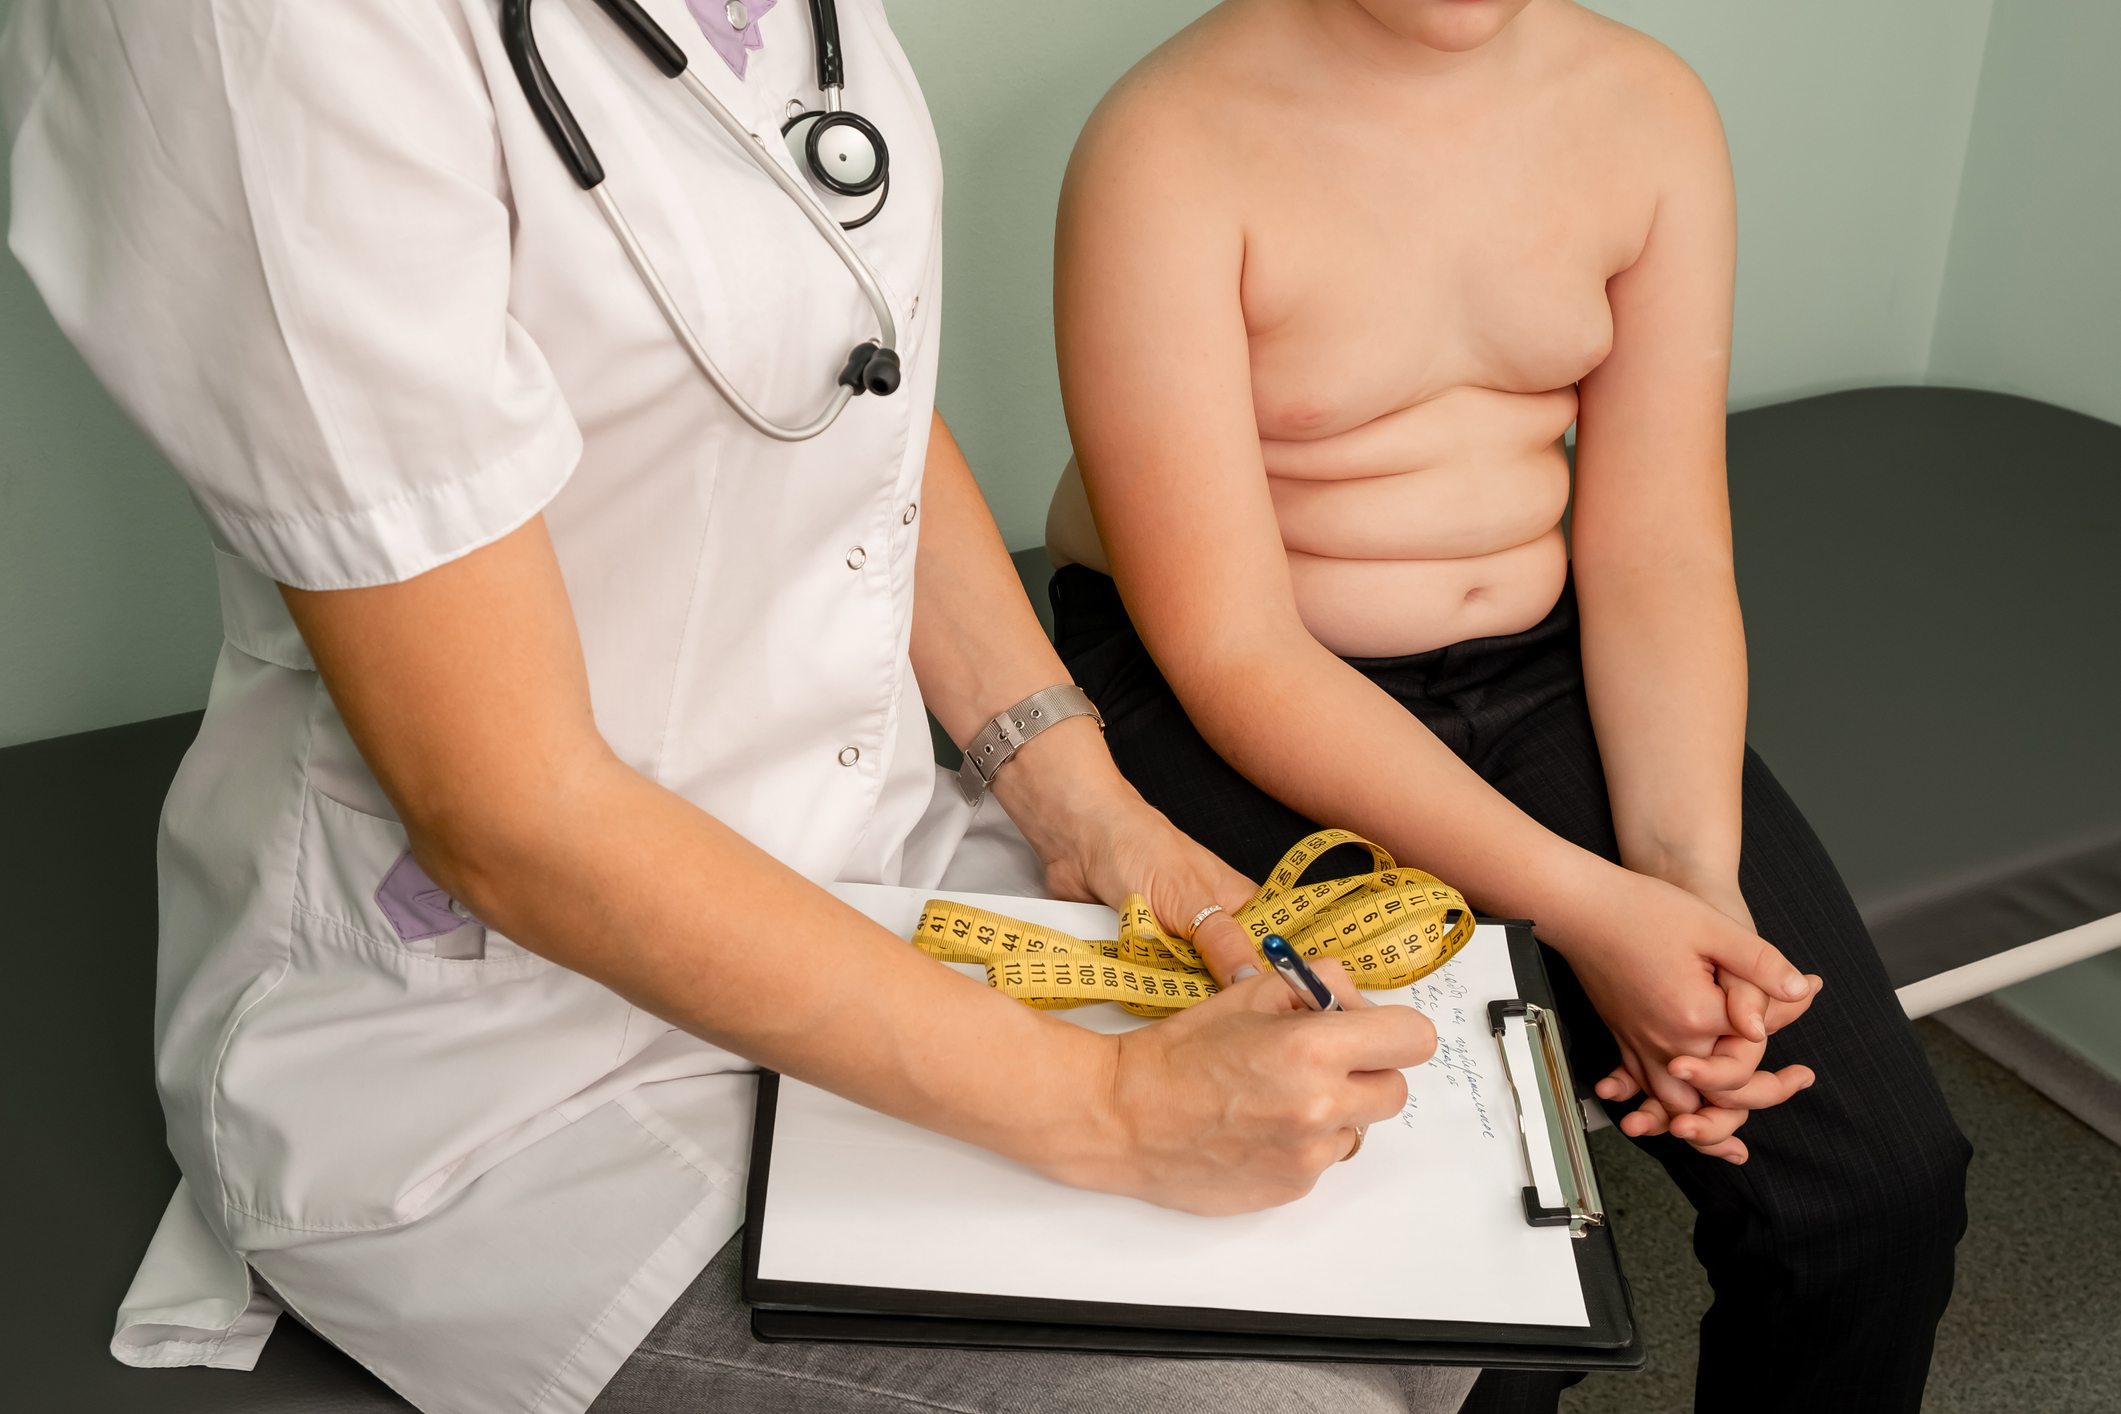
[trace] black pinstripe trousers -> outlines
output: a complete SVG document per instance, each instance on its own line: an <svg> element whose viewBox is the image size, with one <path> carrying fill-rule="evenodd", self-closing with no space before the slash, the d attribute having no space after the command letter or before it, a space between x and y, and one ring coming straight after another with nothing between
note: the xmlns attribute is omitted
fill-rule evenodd
<svg viewBox="0 0 2121 1414"><path fill-rule="evenodd" d="M1766 1065L1810 1064L1819 1081L1787 1104L1754 1114L1741 1131L1752 1157L1743 1167L1704 1157L1669 1136L1637 1142L1664 1166L1697 1211L1694 1244L1715 1295L1704 1321L1695 1404L1700 1411L1916 1411L1938 1321L1951 1296L1954 1248L1965 1227L1964 1179L1969 1153L1893 993L1852 900L1816 836L1758 756L1746 752L1740 885L1761 934L1826 985L1808 1013L1769 1041ZM1583 683L1574 595L1567 589L1551 615L1528 631L1395 659L1352 660L1495 788L1553 832L1616 862L1619 854ZM1072 566L1057 573L1052 588L1059 652L1108 721L1107 739L1121 768L1153 805L1247 876L1259 879L1312 823L1242 778L1198 735L1133 630L1110 578ZM1617 1049L1563 958L1545 952L1579 1078L1601 1077L1617 1064ZM1467 1409L1554 1409L1559 1380L1489 1372Z"/></svg>

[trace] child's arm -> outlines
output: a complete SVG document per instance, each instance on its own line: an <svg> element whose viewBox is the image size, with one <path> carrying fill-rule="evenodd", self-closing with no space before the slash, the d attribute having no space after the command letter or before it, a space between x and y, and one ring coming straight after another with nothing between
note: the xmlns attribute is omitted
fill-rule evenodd
<svg viewBox="0 0 2121 1414"><path fill-rule="evenodd" d="M1729 165L1716 115L1706 93L1696 84L1659 104L1657 159L1669 168L1639 256L1606 285L1615 329L1611 354L1581 384L1571 541L1587 685L1623 861L1629 868L1692 888L1736 890L1747 685L1745 647L1734 578L1724 456L1724 430L1735 242L1735 211Z"/></svg>
<svg viewBox="0 0 2121 1414"><path fill-rule="evenodd" d="M1611 355L1581 383L1572 543L1587 690L1624 865L1684 889L1751 929L1738 881L1747 680L1744 637L1734 579L1723 445L1737 218L1728 155L1712 100L1697 79L1672 60L1667 91L1648 93L1630 120L1642 126L1628 148L1661 167L1657 204L1639 253L1606 287L1615 328ZM1715 1108L1673 1121L1673 1132L1696 1142L1728 1138L1759 1085L1747 1090L1764 1051L1760 1041L1733 1036L1709 1059L1674 1062ZM1765 1009L1766 999L1750 981L1725 977L1735 1029ZM1787 1009L1777 1008L1765 1018L1772 1030Z"/></svg>

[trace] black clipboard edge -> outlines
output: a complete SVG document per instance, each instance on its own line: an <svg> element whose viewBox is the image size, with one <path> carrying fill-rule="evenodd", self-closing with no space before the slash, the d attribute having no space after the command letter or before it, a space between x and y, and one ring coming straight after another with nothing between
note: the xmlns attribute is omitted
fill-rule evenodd
<svg viewBox="0 0 2121 1414"><path fill-rule="evenodd" d="M763 1299L759 1288L766 1285L758 1276L762 1250L762 1225L753 1218L765 1210L765 1204L780 1077L778 1072L762 1069L758 1075L754 1114L754 1124L746 1183L745 1218L741 1231L742 1243L741 1296L756 1309Z"/></svg>
<svg viewBox="0 0 2121 1414"><path fill-rule="evenodd" d="M1585 1280L1588 1327L1361 1318L1115 1303L1051 1302L1034 1298L755 1281L748 1260L744 1293L753 1306L753 1331L760 1339L808 1339L840 1342L1195 1355L1204 1358L1271 1358L1570 1369L1637 1368L1644 1358L1625 1283L1618 1272L1610 1233L1599 1229L1578 1242L1579 1277L1609 1273L1613 1281ZM1621 1332L1618 1340L1600 1339L1601 1329Z"/></svg>
<svg viewBox="0 0 2121 1414"><path fill-rule="evenodd" d="M760 1072L743 1231L742 1297L753 1307L753 1331L760 1339L1149 1353L1205 1358L1282 1358L1566 1369L1639 1368L1645 1357L1611 1227L1595 1227L1573 1243L1589 1323L1584 1327L1541 1327L1515 1324L1384 1319L1081 1302L761 1280L761 1225L748 1219L766 1207L779 1074ZM1553 1008L1552 992L1529 920L1479 918L1478 923L1502 925L1521 999Z"/></svg>
<svg viewBox="0 0 2121 1414"><path fill-rule="evenodd" d="M753 1336L764 1341L814 1341L875 1345L1153 1355L1163 1358L1234 1359L1468 1366L1555 1370L1630 1370L1642 1368L1645 1356L1639 1339L1609 1351L1574 1346L1308 1337L1281 1333L1262 1335L1223 1331L1174 1331L1136 1327L1080 1326L989 1320L865 1316L856 1314L753 1308Z"/></svg>

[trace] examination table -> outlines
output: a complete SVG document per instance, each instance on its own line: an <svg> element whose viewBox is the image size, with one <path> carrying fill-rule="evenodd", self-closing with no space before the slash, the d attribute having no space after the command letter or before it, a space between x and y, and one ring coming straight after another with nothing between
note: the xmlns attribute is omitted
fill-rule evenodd
<svg viewBox="0 0 2121 1414"><path fill-rule="evenodd" d="M1880 389L1831 394L1732 415L1728 458L1752 667L1751 738L1813 820L1867 914L1903 999L1918 1015L2121 942L2121 426L2026 400L1947 389ZM6 1407L43 1414L403 1411L408 1406L291 1319L283 1319L256 1372L129 1370L106 1353L113 1315L175 1180L163 1139L150 1062L155 936L154 831L162 794L197 722L190 714L0 750L0 873L9 903L11 1094L5 1161L7 1210L20 1215L8 1260ZM1043 551L1017 557L1035 601L1045 611Z"/></svg>

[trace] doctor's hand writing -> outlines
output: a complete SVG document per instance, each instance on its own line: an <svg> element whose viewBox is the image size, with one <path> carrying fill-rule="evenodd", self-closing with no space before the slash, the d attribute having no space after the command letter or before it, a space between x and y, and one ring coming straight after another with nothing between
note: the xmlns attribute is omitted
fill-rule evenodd
<svg viewBox="0 0 2121 1414"><path fill-rule="evenodd" d="M1244 1212L1293 1201L1311 1190L1320 1173L1352 1152L1360 1128L1399 1114L1408 1093L1402 1070L1425 1062L1436 1048L1434 1025L1413 1007L1375 1007L1357 991L1336 962L1317 966L1347 1011L1321 1014L1302 1009L1279 977L1261 973L1253 944L1231 915L1254 894L1256 886L1172 825L1119 776L1096 733L1071 723L1055 728L1037 743L1054 747L1035 776L999 776L996 789L1045 862L1052 894L1121 906L1129 894L1145 895L1167 933L1188 936L1224 989L1215 996L1156 1024L1114 1037L1103 1140L1050 1170L1062 1180L1204 1215ZM1212 904L1220 909L1193 923Z"/></svg>
<svg viewBox="0 0 2121 1414"><path fill-rule="evenodd" d="M1307 1194L1323 1171L1351 1153L1359 1129L1399 1114L1408 1093L1402 1070L1426 1061L1435 1049L1435 1032L1427 1018L1410 1006L1371 1006L1356 993L1336 963L1316 968L1349 1010L1330 1014L1305 1011L1276 975L1253 976L1170 1018L1115 1038L1110 1119L1116 1141L1104 1147L1108 1156L1063 1175L1070 1182L1128 1194L1160 1205L1208 1215L1243 1212L1290 1202Z"/></svg>

